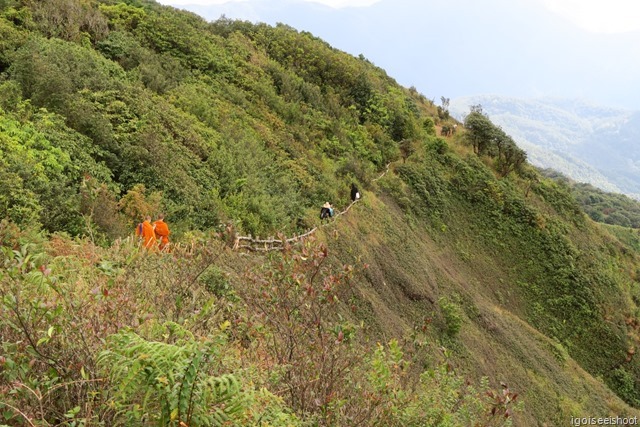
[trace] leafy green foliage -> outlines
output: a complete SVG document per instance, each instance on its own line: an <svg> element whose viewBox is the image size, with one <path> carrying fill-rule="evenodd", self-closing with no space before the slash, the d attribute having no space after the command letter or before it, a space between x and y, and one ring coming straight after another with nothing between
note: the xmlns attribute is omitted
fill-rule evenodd
<svg viewBox="0 0 640 427"><path fill-rule="evenodd" d="M282 382L289 391L288 396L291 406L299 412L316 414L323 424L333 424L342 416L350 416L356 402L350 401L348 384L353 381L353 369L358 362L351 347L356 331L355 327L336 316L336 306L346 293L349 278L352 274L352 268L346 265L341 272L330 273L326 248L306 245L299 254L285 252L283 259L274 259L275 264L263 266L262 271L252 278L255 284L240 293L252 312L261 317L254 320L263 322L271 331L271 335L265 338L268 343L268 350L276 362L286 369L282 374Z"/></svg>
<svg viewBox="0 0 640 427"><path fill-rule="evenodd" d="M410 390L404 385L410 365L398 343L392 340L387 346L378 345L369 360L371 367L367 374L377 396L383 402L378 409L379 417L372 425L389 426L417 425L432 426L454 426L471 425L494 426L512 426L512 414L520 409L517 393L511 392L505 384L501 394L489 388L486 377L482 379L477 388L465 381L463 377L455 373L446 361L433 368L422 372L418 382Z"/></svg>
<svg viewBox="0 0 640 427"><path fill-rule="evenodd" d="M212 362L218 357L223 343L218 340L206 342L197 342L176 324L167 324L168 335L177 337L173 343L147 341L132 332L122 331L110 337L107 344L107 350L101 353L97 360L98 365L107 371L112 383L116 384L113 400L116 411L122 412L127 424L136 424L148 420L160 426L176 426L180 424L222 426L234 419L244 407L239 395L240 387L237 379L231 375L212 375Z"/></svg>
<svg viewBox="0 0 640 427"><path fill-rule="evenodd" d="M16 52L16 57L9 70L10 74L21 84L25 98L32 99L35 105L58 109L63 109L66 103L73 99L77 92L84 88L95 91L118 89L119 83L124 77L124 73L120 67L104 58L91 49L57 39L47 39L34 37Z"/></svg>
<svg viewBox="0 0 640 427"><path fill-rule="evenodd" d="M31 10L33 19L39 30L47 37L53 37L85 44L103 38L108 31L106 18L95 8L95 4L88 0L46 0L42 1L26 1Z"/></svg>
<svg viewBox="0 0 640 427"><path fill-rule="evenodd" d="M15 50L25 43L27 37L27 33L16 28L3 18L0 22L0 48L0 71L4 72L12 62Z"/></svg>
<svg viewBox="0 0 640 427"><path fill-rule="evenodd" d="M554 179L554 180L567 187L582 209L589 217L595 221L618 226L636 228L640 228L640 202L632 199L624 195L613 193L603 191L589 184L579 183L575 182L556 172L551 170L543 170L544 175Z"/></svg>
<svg viewBox="0 0 640 427"><path fill-rule="evenodd" d="M175 247L173 255L151 258L144 256L132 241L103 250L86 241L74 241L64 236L54 236L48 240L16 229L3 222L0 227L2 244L15 245L16 249L3 246L0 276L0 332L2 336L0 364L0 403L3 418L13 425L77 425L99 423L117 426L152 422L159 425L175 425L190 419L190 425L223 425L233 419L238 425L253 425L261 419L293 426L300 425L298 420L277 396L267 390L258 359L240 369L237 362L244 349L226 338L231 324L225 318L231 309L229 300L219 299L202 287L194 286L201 274L215 262L222 247L211 241L197 250ZM21 239L32 242L21 245ZM241 386L246 380L251 386Z"/></svg>
<svg viewBox="0 0 640 427"><path fill-rule="evenodd" d="M29 113L28 105L24 113L31 114L29 123L20 122L14 115L5 113L0 110L0 139L2 171L1 185L3 189L1 199L0 214L21 225L40 224L50 230L64 230L74 234L82 233L83 223L79 210L79 189L83 175L93 175L105 182L110 182L109 171L93 159L90 154L93 150L87 138L67 128L57 116L45 112Z"/></svg>
<svg viewBox="0 0 640 427"><path fill-rule="evenodd" d="M100 4L99 7L100 12L108 19L109 26L111 29L129 31L135 30L146 15L144 8L121 2L114 4Z"/></svg>
<svg viewBox="0 0 640 427"><path fill-rule="evenodd" d="M439 426L447 419L456 424L475 416L487 425L509 425L513 403L484 396L490 390L483 381L477 391L444 364L432 373L426 372L418 389L407 380L411 363L396 340L371 350L357 335L361 329L343 317L344 300L348 300L347 280L354 274L353 268L331 266L325 249L312 243L279 256L233 285L242 299L225 297L222 292L205 290L207 270L216 276L231 266L220 262L220 244L210 240L195 240L190 248L176 247L172 255L145 255L131 242L104 249L56 235L48 241L7 228L5 222L0 229L3 242L34 241L15 250L4 247L0 280L0 332L3 338L0 377L2 415L9 423L77 425L97 423L112 425L152 424L161 426L240 425L302 426L320 422L334 426L363 425L398 426L411 422Z"/></svg>
<svg viewBox="0 0 640 427"><path fill-rule="evenodd" d="M460 307L454 302L443 298L439 301L439 305L443 315L445 324L445 332L447 336L451 338L455 338L458 334L462 326L462 320Z"/></svg>
<svg viewBox="0 0 640 427"><path fill-rule="evenodd" d="M0 57L14 99L17 85L21 97L37 108L44 107L84 138L82 151L108 171L81 171L97 181L95 187L105 184L117 199L138 185L163 194L165 211L179 229L219 227L223 222L233 222L236 228L253 235L296 230L308 225L318 206L328 200L337 203L346 196L352 178L364 183L399 155L398 142L405 139L417 140L424 131L421 115L430 108L417 93L399 88L383 71L364 60L350 57L312 36L285 26L248 25L224 20L209 24L195 15L147 2L91 2L83 0L51 0L44 2L25 2L22 9L6 13L0 22L3 39ZM79 223L73 228L63 228L73 234L88 233L96 224ZM71 187L70 200L78 197L78 187ZM119 233L102 229L103 236L115 237ZM13 112L16 103L8 103L5 111ZM59 230L61 225L45 224L48 229ZM297 45L295 57L286 54ZM28 209L37 217L37 206Z"/></svg>
<svg viewBox="0 0 640 427"><path fill-rule="evenodd" d="M475 153L479 155L486 155L496 158L496 167L503 178L514 170L518 170L526 162L526 153L516 145L512 138L508 135L500 128L496 126L480 111L473 111L465 117L466 136L473 148Z"/></svg>

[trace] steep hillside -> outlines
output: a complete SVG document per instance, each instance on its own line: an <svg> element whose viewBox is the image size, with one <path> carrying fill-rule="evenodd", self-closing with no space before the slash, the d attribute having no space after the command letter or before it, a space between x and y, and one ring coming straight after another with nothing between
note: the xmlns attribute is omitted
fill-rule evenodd
<svg viewBox="0 0 640 427"><path fill-rule="evenodd" d="M397 85L382 69L336 50L310 34L281 25L274 27L224 20L208 23L196 16L147 1L7 0L0 2L0 200L2 259L0 274L0 415L8 425L268 425L272 426L569 425L572 416L640 416L640 360L634 356L640 343L640 291L637 236L627 229L606 228L589 220L566 188L539 174L510 137L478 111L446 139L435 134L455 122L420 94ZM130 234L143 215L164 212L173 231L171 252L147 252ZM319 225L318 209L326 201L347 212L279 250L265 253L265 242L246 251L237 250L238 236L296 236ZM359 186L364 198L350 206L350 184Z"/></svg>
<svg viewBox="0 0 640 427"><path fill-rule="evenodd" d="M576 311L589 311L589 301L567 302L574 297L554 290L557 285L544 283L543 274L531 273L529 284L521 281L528 275L517 270L524 268L545 268L546 257L542 254L529 256L520 254L512 246L519 238L503 238L505 231L486 232L483 225L479 230L472 211L449 213L431 226L424 227L422 222L412 224L397 220L407 215L388 195L378 199L367 192L368 201L336 226L339 235L328 238L329 247L341 261L366 262L370 266L359 281L358 295L367 312L365 319L378 327L386 337L405 335L408 342L417 345L415 356L428 366L437 360L443 345L454 356L448 360L470 380L485 374L497 388L502 381L524 398L524 410L516 415L514 425L567 425L571 416L594 414L604 416L615 414L637 415L638 411L625 406L600 381L599 375L585 371L584 365L601 365L607 372L615 363L611 357L624 361L626 349L617 356L603 344L596 352L577 350L581 339L594 346L594 335L614 345L622 336L608 338L595 319L586 321L592 314L581 315ZM612 321L617 307L627 303L610 294L606 310ZM552 310L566 310L561 319L551 314ZM597 241L609 233L594 230ZM583 323L585 329L578 333L576 323ZM390 176L381 186L395 180Z"/></svg>
<svg viewBox="0 0 640 427"><path fill-rule="evenodd" d="M22 175L23 200L11 199L1 212L19 223L39 222L47 229L80 233L91 206L83 206L81 198L55 194L45 197L35 187L40 180L80 195L80 187L106 185L99 201L103 209L138 186L136 191L160 192L158 201L181 229L214 227L231 218L245 232L292 231L315 215L315 205L345 195L352 180L364 181L400 154L395 142L425 134L421 116L432 108L424 98L397 86L383 71L362 60L347 56L308 34L282 26L276 28L223 21L209 24L194 15L166 8L151 2L94 3L61 0L41 2L5 2L0 69L3 73L2 96L6 129L30 151L31 172L18 172L17 160L9 158L8 171ZM59 176L33 177L46 155L57 163ZM106 219L132 225L141 213L131 206L128 218L118 218L114 210ZM46 205L56 206L63 221L54 225ZM97 224L104 233L110 233L115 224ZM48 145L29 143L33 139L47 139Z"/></svg>

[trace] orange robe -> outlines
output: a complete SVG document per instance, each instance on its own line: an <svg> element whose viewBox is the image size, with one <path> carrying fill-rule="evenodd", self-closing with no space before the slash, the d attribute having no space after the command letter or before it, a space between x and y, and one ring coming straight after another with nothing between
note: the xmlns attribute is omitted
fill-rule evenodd
<svg viewBox="0 0 640 427"><path fill-rule="evenodd" d="M163 220L156 220L153 225L155 230L155 235L159 242L160 249L162 249L169 244L169 239L168 237L170 233L168 226Z"/></svg>
<svg viewBox="0 0 640 427"><path fill-rule="evenodd" d="M140 224L136 228L136 235L142 238L144 247L150 249L155 249L157 243L153 226L149 221L146 220Z"/></svg>

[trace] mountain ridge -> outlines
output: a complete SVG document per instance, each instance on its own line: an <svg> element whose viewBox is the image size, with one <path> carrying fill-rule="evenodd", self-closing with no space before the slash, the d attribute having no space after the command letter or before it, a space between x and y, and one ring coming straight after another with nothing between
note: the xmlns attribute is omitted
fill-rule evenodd
<svg viewBox="0 0 640 427"><path fill-rule="evenodd" d="M590 183L604 190L623 193L638 199L640 188L637 177L634 156L629 159L629 144L633 144L633 138L637 131L636 118L639 113L629 110L601 106L580 100L564 100L549 98L534 100L499 97L492 94L451 100L451 113L461 118L470 105L481 104L489 116L510 134L529 152L531 161L537 166L555 169L577 181Z"/></svg>
<svg viewBox="0 0 640 427"><path fill-rule="evenodd" d="M272 2L273 10L261 2L233 2L205 7L178 6L196 11L209 20L216 20L223 14L230 18L275 24L282 21L296 28L310 31L355 56L362 54L387 70L405 87L413 86L434 100L444 96L452 99L474 93L507 92L522 98L563 93L567 96L598 99L600 103L632 107L638 104L630 94L636 86L634 78L636 67L630 54L637 43L637 33L598 34L579 29L548 10L537 0L514 3L497 0L479 6L460 1L434 4L383 0L369 7L336 9L307 2L292 3L289 9L282 11L281 2ZM474 44L463 52L461 47L469 43L469 34L481 34L483 42ZM623 65L612 77L611 61ZM388 21L403 22L397 29ZM377 28L389 28L390 32L380 32ZM512 60L514 52L518 52L518 61ZM570 52L574 60L566 61ZM427 56L418 52L431 52Z"/></svg>

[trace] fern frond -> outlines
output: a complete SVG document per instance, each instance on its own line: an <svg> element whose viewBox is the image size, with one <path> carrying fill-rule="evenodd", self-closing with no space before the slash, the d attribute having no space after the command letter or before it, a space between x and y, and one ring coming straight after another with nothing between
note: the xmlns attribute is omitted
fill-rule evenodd
<svg viewBox="0 0 640 427"><path fill-rule="evenodd" d="M99 355L98 364L107 374L111 381L114 391L114 405L132 422L140 422L140 417L148 416L160 426L175 425L180 422L195 426L200 425L221 426L241 413L246 403L242 396L240 383L234 375L228 374L217 376L211 375L212 355L218 354L215 341L198 342L189 334L181 332L180 325L175 324L168 326L174 336L180 337L180 345L146 340L131 331L122 331L108 338L108 348Z"/></svg>

